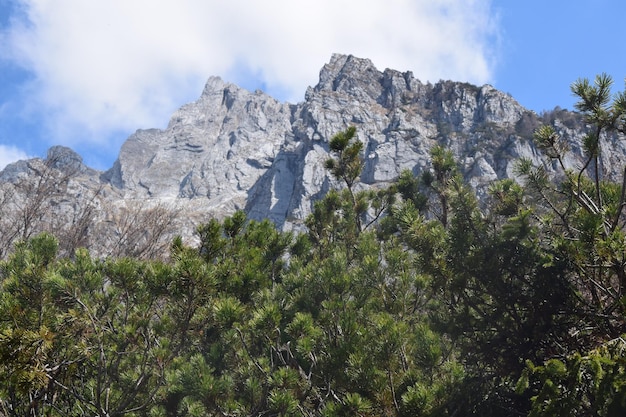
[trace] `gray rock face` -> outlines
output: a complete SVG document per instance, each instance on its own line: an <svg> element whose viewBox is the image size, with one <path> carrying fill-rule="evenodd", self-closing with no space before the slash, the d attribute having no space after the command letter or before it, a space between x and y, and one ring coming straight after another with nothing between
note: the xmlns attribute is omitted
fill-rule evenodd
<svg viewBox="0 0 626 417"><path fill-rule="evenodd" d="M335 54L329 63L322 68L318 85L307 90L305 102L294 105L280 103L259 91L251 93L214 77L210 78L199 100L183 107L173 115L167 129L137 131L122 147L118 161L103 177L131 198L188 199L204 199L204 209L218 215L244 207L252 218L269 218L280 227L300 222L310 213L313 201L321 196L333 185L323 165L328 156L327 142L336 133L352 125L356 126L360 141L364 141L366 165L361 179L364 187L392 182L404 168L418 172L428 166L429 148L445 140L467 167L468 174L488 182L503 175L506 169L494 167L486 155L474 153L483 137L475 133L478 128L492 124L503 127L512 127L526 111L510 97L489 86L477 87L462 83L442 82L435 85L423 84L409 72L403 73L392 70L378 71L369 60Z"/></svg>
<svg viewBox="0 0 626 417"><path fill-rule="evenodd" d="M173 115L166 130L141 130L132 135L122 147L118 160L112 168L103 177L130 196L137 198L149 197L162 198L206 198L211 207L223 207L227 210L245 206L246 190L252 187L260 175L271 166L285 136L290 129L290 105L277 102L260 92L251 93L234 85L225 83L218 78L210 78L199 100L194 103L184 106Z"/></svg>
<svg viewBox="0 0 626 417"><path fill-rule="evenodd" d="M166 129L139 130L124 143L113 167L104 173L98 173L84 166L80 157L67 148L54 147L47 158L56 161L52 167L61 170L73 169L81 176L80 184L99 184L99 205L120 207L140 203L146 207L172 207L187 220L177 225L179 234L191 235L194 225L211 217L222 217L242 208L254 219L269 219L282 228L300 227L316 201L335 185L324 168L330 137L352 125L356 126L358 137L364 144L365 167L358 188L385 186L407 168L417 174L429 167L429 150L436 144L443 144L453 151L467 179L482 196L493 180L514 176L513 164L520 156L538 160L538 153L530 140L533 130L541 123L551 123L563 137L574 144L570 166L581 163L579 144L586 128L578 115L558 109L541 117L523 108L510 96L487 85L481 87L445 80L434 84L420 82L412 73L387 69L381 72L369 60L334 54L329 62L321 69L319 83L307 89L304 101L295 105L279 102L260 91L250 92L215 77L209 79L199 99L182 107L174 113ZM8 166L0 175L0 180L13 184L18 177L31 175L27 165L21 162ZM611 151L605 154L603 163L609 170L626 152L623 141L610 141Z"/></svg>

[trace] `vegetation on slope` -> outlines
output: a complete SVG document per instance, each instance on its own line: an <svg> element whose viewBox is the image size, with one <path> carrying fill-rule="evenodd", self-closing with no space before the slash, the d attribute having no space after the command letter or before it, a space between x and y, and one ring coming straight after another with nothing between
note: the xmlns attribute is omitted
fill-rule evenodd
<svg viewBox="0 0 626 417"><path fill-rule="evenodd" d="M488 205L479 205L473 192L462 180L450 152L438 146L432 150L432 170L417 177L406 171L389 189L358 191L353 187L362 167L361 146L352 127L331 139L328 169L346 187L331 192L314 206L305 234L279 232L268 222L249 221L241 211L221 222L212 220L197 227L199 245L191 248L175 238L167 261L122 257L94 260L86 250L76 249L69 258L60 256L57 238L45 233L22 241L0 265L0 414L10 416L505 416L623 415L626 408L625 329L626 237L624 230L626 185L605 180L599 158L606 133L625 130L626 95L610 96L610 78L601 75L593 85L583 79L572 86L580 101L578 108L593 127L584 143L588 160L575 172L563 163L567 150L551 128L539 128L535 138L549 162L564 167L560 181L550 181L542 168L524 160L519 163L520 184L507 179L491 185Z"/></svg>

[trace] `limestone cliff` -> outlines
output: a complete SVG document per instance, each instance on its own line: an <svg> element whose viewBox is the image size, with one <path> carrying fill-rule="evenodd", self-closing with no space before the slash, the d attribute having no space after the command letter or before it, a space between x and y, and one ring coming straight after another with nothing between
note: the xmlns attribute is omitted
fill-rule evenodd
<svg viewBox="0 0 626 417"><path fill-rule="evenodd" d="M577 114L558 109L541 117L519 105L512 97L488 85L478 86L457 82L422 83L410 73L387 69L381 72L369 60L343 55L333 55L329 63L322 68L318 84L307 89L304 102L296 104L282 103L260 91L250 92L215 77L210 78L198 100L182 107L174 113L166 129L139 130L123 144L114 166L103 174L84 167L79 156L67 150L50 154L46 166L50 170L72 167L65 179L69 191L55 194L60 212L74 215L88 203L97 207L90 231L98 229L102 243L94 237L91 245L100 253L111 253L101 247L107 235L120 236L119 217L137 207L177 214L168 217L172 226L161 234L166 241L174 232L190 238L195 224L213 217L222 217L242 208L254 219L269 219L282 228L298 227L311 210L313 203L335 185L324 168L324 162L328 157L328 141L336 133L352 125L356 126L359 139L364 143L365 166L359 187L378 187L393 181L403 169L408 169L417 174L429 166L429 151L434 144L442 144L451 149L459 162L466 179L483 195L488 184L497 179L513 176L514 161L523 156L536 159L538 154L531 140L533 130L542 123L552 123L559 133L572 144L573 154L569 163L573 166L579 162L579 144L586 128ZM0 175L4 190L20 196L24 187L17 186L35 178L38 172L33 161L23 161L8 166ZM609 141L610 151L603 155L605 167L617 165L626 151L622 141ZM108 246L117 240L109 237ZM14 203L11 210L20 210Z"/></svg>

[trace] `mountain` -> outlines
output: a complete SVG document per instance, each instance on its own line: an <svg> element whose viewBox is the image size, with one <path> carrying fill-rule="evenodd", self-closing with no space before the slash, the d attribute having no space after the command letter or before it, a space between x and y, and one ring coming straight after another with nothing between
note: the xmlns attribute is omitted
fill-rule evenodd
<svg viewBox="0 0 626 417"><path fill-rule="evenodd" d="M66 147L51 148L46 159L34 159L10 164L0 174L0 243L0 256L7 251L13 241L47 229L69 241L67 250L84 245L102 256L126 253L138 256L159 256L176 233L191 243L195 226L213 217L221 218L241 209L252 219L269 219L282 229L300 229L314 202L336 185L324 167L330 137L350 126L356 126L358 138L363 142L365 166L357 188L380 187L392 182L406 168L417 174L429 167L429 151L436 143L451 148L467 181L484 197L488 185L495 180L513 177L515 161L522 156L539 162L539 153L531 141L533 130L544 123L551 124L572 147L571 167L581 163L580 144L587 128L579 114L559 109L539 115L522 107L513 97L488 85L480 86L444 80L434 84L421 82L410 73L387 69L381 72L368 60L336 53L320 72L318 85L308 88L303 102L296 104L282 103L260 91L251 92L211 76L198 100L175 111L166 129L139 130L126 140L113 167L102 173L85 166L80 156ZM626 152L622 141L609 140L608 151L602 155L604 167L616 166Z"/></svg>

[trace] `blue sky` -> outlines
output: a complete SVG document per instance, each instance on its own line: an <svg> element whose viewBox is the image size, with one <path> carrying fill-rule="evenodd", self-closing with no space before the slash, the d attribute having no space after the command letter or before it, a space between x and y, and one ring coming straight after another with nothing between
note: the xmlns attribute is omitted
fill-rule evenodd
<svg viewBox="0 0 626 417"><path fill-rule="evenodd" d="M371 59L379 69L411 70L422 82L444 79L491 85L514 96L523 106L539 112L557 107L572 109L574 101L568 86L580 77L592 78L603 71L614 77L617 90L623 90L626 73L626 43L623 39L621 21L626 14L626 2L615 0L490 0L263 0L92 0L0 0L0 168L11 161L29 156L44 156L50 145L67 144L81 154L87 164L100 170L111 167L124 140L138 128L165 128L173 111L198 97L208 76L216 75L249 89L259 88L281 100L294 103L302 100L307 86L316 85L319 71L335 51Z"/></svg>

